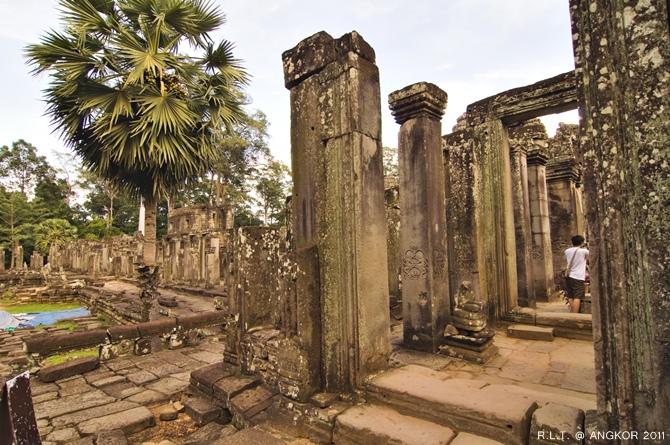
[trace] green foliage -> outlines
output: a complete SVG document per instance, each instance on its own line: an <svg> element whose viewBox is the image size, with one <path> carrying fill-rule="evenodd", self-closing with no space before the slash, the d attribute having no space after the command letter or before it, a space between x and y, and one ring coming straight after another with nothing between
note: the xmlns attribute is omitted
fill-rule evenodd
<svg viewBox="0 0 670 445"><path fill-rule="evenodd" d="M63 31L49 31L38 44L28 45L26 52L35 74L49 73L52 80L46 92L46 99L49 104L48 114L65 141L81 158L86 168L122 187L126 187L152 201L204 173L218 156L213 140L214 131L222 127L231 127L243 113L238 91L248 78L232 53L232 44L225 40L216 46L208 34L223 24L224 15L209 2L197 0L114 0L92 2L88 0L60 0ZM180 52L185 45L191 46L188 54Z"/></svg>
<svg viewBox="0 0 670 445"><path fill-rule="evenodd" d="M43 312L48 312L73 309L81 307L81 304L75 303L40 303L36 302L22 303L12 299L3 299L0 302L0 306L4 308L4 310L12 314L20 313Z"/></svg>
<svg viewBox="0 0 670 445"><path fill-rule="evenodd" d="M75 238L77 234L77 229L70 224L67 220L59 219L47 219L35 226L35 247L40 253L44 254L48 253L52 245L61 245Z"/></svg>
<svg viewBox="0 0 670 445"><path fill-rule="evenodd" d="M25 194L21 192L6 192L0 187L0 243L10 250L16 249L20 244L24 244L24 259L29 256L29 249L25 248L25 244L32 244L31 236L32 238L31 221L33 218L31 206Z"/></svg>
<svg viewBox="0 0 670 445"><path fill-rule="evenodd" d="M78 233L79 237L94 240L98 239L115 237L125 234L122 230L115 226L109 227L106 221L98 218L95 218L81 227Z"/></svg>
<svg viewBox="0 0 670 445"><path fill-rule="evenodd" d="M59 321L48 326L52 328L64 328L71 332L72 332L79 326L77 322L71 321ZM42 329L46 327L47 326L41 324L36 326L37 329Z"/></svg>
<svg viewBox="0 0 670 445"><path fill-rule="evenodd" d="M398 149L384 146L383 149L383 158L384 176L393 176L397 177L399 175L398 168Z"/></svg>
<svg viewBox="0 0 670 445"><path fill-rule="evenodd" d="M7 191L18 192L27 195L44 176L48 174L51 169L44 156L38 156L36 149L33 145L22 139L12 143L12 147L4 146L0 147L0 182Z"/></svg>
<svg viewBox="0 0 670 445"><path fill-rule="evenodd" d="M64 363L69 360L86 357L95 357L99 355L98 347L93 349L85 349L72 351L65 353L54 355L47 358L41 362L41 366L47 368L45 367L53 366Z"/></svg>
<svg viewBox="0 0 670 445"><path fill-rule="evenodd" d="M81 171L78 186L87 192L87 199L84 203L85 213L95 221L103 221L106 227L104 231L98 227L99 222L90 227L86 227L89 223L82 224L81 235L85 236L90 233L95 233L98 238L116 236L123 233L132 234L138 229L139 200L132 197L128 191L120 188L108 180L103 179L90 172Z"/></svg>
<svg viewBox="0 0 670 445"><path fill-rule="evenodd" d="M288 194L290 170L286 165L271 158L259 170L255 190L259 198L263 217L263 222L265 226L269 226L271 221L276 225L281 225L285 223L285 199Z"/></svg>

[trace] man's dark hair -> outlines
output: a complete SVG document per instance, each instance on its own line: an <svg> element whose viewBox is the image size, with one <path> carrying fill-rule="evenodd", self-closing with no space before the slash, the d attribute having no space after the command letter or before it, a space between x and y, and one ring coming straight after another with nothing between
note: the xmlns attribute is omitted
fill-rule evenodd
<svg viewBox="0 0 670 445"><path fill-rule="evenodd" d="M573 246L579 246L583 244L585 240L586 239L582 236L580 235L576 235L571 238L571 239Z"/></svg>

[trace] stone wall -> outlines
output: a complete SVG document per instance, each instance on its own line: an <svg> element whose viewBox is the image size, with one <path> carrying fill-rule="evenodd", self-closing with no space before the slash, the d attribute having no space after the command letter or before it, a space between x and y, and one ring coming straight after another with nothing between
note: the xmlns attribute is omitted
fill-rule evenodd
<svg viewBox="0 0 670 445"><path fill-rule="evenodd" d="M168 217L168 233L162 242L163 250L162 258L164 282L211 288L217 287L221 283L222 271L221 260L222 256L221 249L226 242L226 230L232 229L233 219L230 207L201 204L170 210Z"/></svg>
<svg viewBox="0 0 670 445"><path fill-rule="evenodd" d="M57 270L61 269L90 276L109 275L120 277L132 277L136 275L135 264L139 263L143 257L143 236L136 233L134 237L126 235L120 237L98 240L76 239L64 245L52 245L49 255L49 263L52 270Z"/></svg>
<svg viewBox="0 0 670 445"><path fill-rule="evenodd" d="M558 276L566 266L565 249L572 247L571 237L577 234L586 236L585 220L583 205L582 166L580 162L581 152L578 145L579 135L579 129L577 125L560 124L556 136L549 140L549 148L550 158L547 164L547 191L549 203L551 242L553 257L553 266L554 276ZM559 276L556 280L557 287L563 287L563 279Z"/></svg>
<svg viewBox="0 0 670 445"><path fill-rule="evenodd" d="M167 318L150 322L128 325L113 326L106 329L96 329L65 334L38 334L23 338L24 349L34 364L38 365L40 361L52 355L79 349L100 348L100 359L106 360L129 354L144 355L168 349L177 349L189 344L193 344L205 335L215 335L221 333L221 327L228 319L227 313L220 311L214 311L173 318Z"/></svg>
<svg viewBox="0 0 670 445"><path fill-rule="evenodd" d="M584 158L584 195L590 245L598 411L601 431L666 431L670 431L670 418L667 414L670 398L670 320L668 309L670 298L670 176L667 171L670 153L670 51L668 2L664 0L614 2L603 0L582 1L570 0L581 117L581 148Z"/></svg>

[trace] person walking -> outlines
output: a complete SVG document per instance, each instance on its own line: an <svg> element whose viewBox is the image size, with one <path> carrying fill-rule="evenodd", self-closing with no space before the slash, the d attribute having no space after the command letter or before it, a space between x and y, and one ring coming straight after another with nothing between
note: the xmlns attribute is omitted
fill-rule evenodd
<svg viewBox="0 0 670 445"><path fill-rule="evenodd" d="M584 298L585 294L585 284L587 272L587 266L589 254L588 245L585 241L584 237L580 235L574 235L571 240L573 246L565 250L565 255L568 266L570 270L569 275L566 279L567 295L571 313L579 313L581 302Z"/></svg>

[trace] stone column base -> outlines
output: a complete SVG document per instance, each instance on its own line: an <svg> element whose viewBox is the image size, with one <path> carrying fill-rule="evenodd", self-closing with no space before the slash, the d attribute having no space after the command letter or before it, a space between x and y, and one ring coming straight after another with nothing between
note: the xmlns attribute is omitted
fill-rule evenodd
<svg viewBox="0 0 670 445"><path fill-rule="evenodd" d="M447 356L466 360L481 364L484 364L494 357L498 355L498 347L494 345L491 340L484 349L480 351L477 350L468 345L463 344L459 345L447 344L440 347L439 353ZM453 344L457 342L449 342Z"/></svg>

